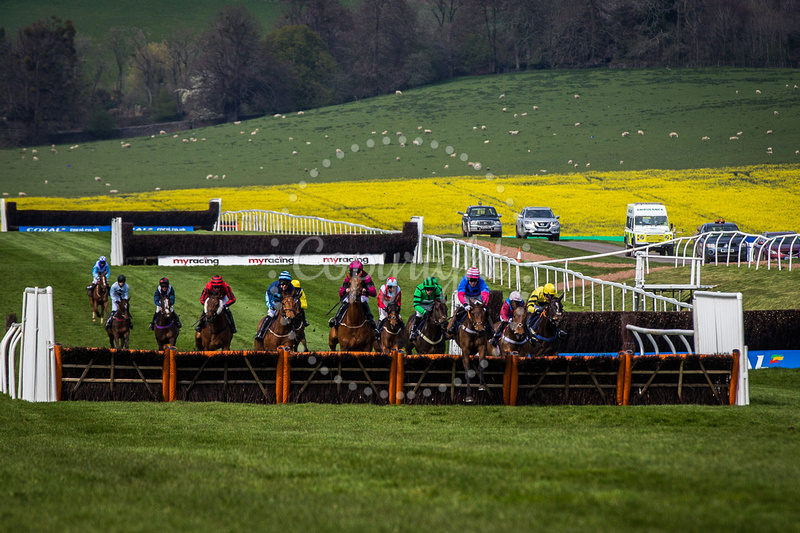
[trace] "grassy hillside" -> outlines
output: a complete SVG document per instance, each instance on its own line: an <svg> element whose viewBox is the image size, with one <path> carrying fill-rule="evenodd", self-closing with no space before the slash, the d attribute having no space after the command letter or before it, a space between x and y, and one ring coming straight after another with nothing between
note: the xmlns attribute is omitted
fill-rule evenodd
<svg viewBox="0 0 800 533"><path fill-rule="evenodd" d="M4 171L1 191L15 197L20 191L37 196L75 197L105 194L105 182L122 193L206 187L208 175L225 177L224 187L253 186L375 179L471 176L475 177L654 169L684 169L766 164L788 165L800 162L800 90L792 89L800 80L797 70L603 70L585 71L542 71L465 79L343 105L279 117L268 117L152 138L129 139L131 148L121 148L120 141L95 142L76 146L38 147L38 151L15 149L0 150L0 166Z"/></svg>

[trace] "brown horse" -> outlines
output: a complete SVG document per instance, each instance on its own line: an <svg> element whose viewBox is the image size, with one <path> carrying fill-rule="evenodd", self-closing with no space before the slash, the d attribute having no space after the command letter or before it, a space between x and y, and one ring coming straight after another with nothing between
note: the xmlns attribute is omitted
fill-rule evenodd
<svg viewBox="0 0 800 533"><path fill-rule="evenodd" d="M118 304L116 313L111 321L111 325L106 329L110 342L110 347L118 349L122 348L129 349L129 336L130 332L129 325L130 316L129 311L129 299L121 299Z"/></svg>
<svg viewBox="0 0 800 533"><path fill-rule="evenodd" d="M418 335L414 342L409 342L409 354L414 349L420 354L441 354L445 353L447 341L447 337L446 332L449 319L446 302L440 301L436 301L432 307L425 322L418 331ZM409 334L413 323L419 318L415 315L410 316L407 327L407 334Z"/></svg>
<svg viewBox="0 0 800 533"><path fill-rule="evenodd" d="M564 315L562 300L563 295L560 297L552 297L547 304L538 317L534 318L530 327L533 337L534 347L531 353L532 356L548 356L557 354L557 347L559 335L559 327Z"/></svg>
<svg viewBox="0 0 800 533"><path fill-rule="evenodd" d="M93 289L90 291L89 296L92 309L92 321L95 322L99 318L103 324L109 296L109 288L107 278L104 274L98 280Z"/></svg>
<svg viewBox="0 0 800 533"><path fill-rule="evenodd" d="M169 297L162 297L160 300L159 311L156 317L154 332L159 351L166 346L175 346L180 330L177 325L171 306Z"/></svg>
<svg viewBox="0 0 800 533"><path fill-rule="evenodd" d="M291 295L284 295L280 303L276 304L276 315L269 326L263 338L264 339L255 338L254 345L255 350L275 351L280 346L288 347L292 350L295 350L298 344L297 334L294 326L296 318L300 315L300 302ZM262 325L270 317L264 317L259 323L257 331L261 330Z"/></svg>
<svg viewBox="0 0 800 533"><path fill-rule="evenodd" d="M391 302L386 307L386 317L381 328L380 335L380 342L379 351L388 352L394 349L404 349L406 344L406 335L399 308L396 302Z"/></svg>
<svg viewBox="0 0 800 533"><path fill-rule="evenodd" d="M516 307L510 320L506 325L502 333L501 339L498 345L499 355L505 355L510 354L524 356L530 355L533 350L533 345L529 336L526 325L528 314L527 308L524 305ZM495 327L500 327L498 323Z"/></svg>
<svg viewBox="0 0 800 533"><path fill-rule="evenodd" d="M455 339L462 353L462 360L465 372L466 388L466 396L465 400L468 404L473 401L470 382L470 368L469 357L475 354L479 356L479 368L480 384L478 391L486 390L483 372L488 342L489 333L486 328L487 318L487 311L481 299L477 298L467 301L471 308L464 318L456 334Z"/></svg>
<svg viewBox="0 0 800 533"><path fill-rule="evenodd" d="M375 330L371 327L362 307L361 298L363 283L363 279L354 275L350 280L350 286L346 294L346 302L348 306L341 324L337 327L332 327L329 334L329 346L332 351L336 350L337 343L342 351L372 351L375 340Z"/></svg>
<svg viewBox="0 0 800 533"><path fill-rule="evenodd" d="M195 331L195 343L198 350L201 351L230 350L230 345L233 334L224 315L225 311L219 291L213 291L206 301L204 308L204 313L206 320L204 327L199 332Z"/></svg>

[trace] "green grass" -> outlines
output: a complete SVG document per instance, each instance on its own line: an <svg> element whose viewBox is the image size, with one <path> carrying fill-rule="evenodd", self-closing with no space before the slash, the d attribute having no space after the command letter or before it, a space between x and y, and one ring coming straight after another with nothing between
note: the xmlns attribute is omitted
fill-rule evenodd
<svg viewBox="0 0 800 533"><path fill-rule="evenodd" d="M130 149L121 149L119 140L87 143L74 150L59 145L57 155L40 146L37 162L19 149L0 150L0 168L5 169L2 190L12 196L23 190L27 195L69 197L105 195L107 182L120 193L208 187L207 174L226 175L223 186L251 186L369 179L461 176L510 175L587 171L587 161L593 171L703 168L763 164L797 164L800 133L800 95L790 87L800 82L797 70L694 69L684 70L606 70L541 71L464 79L347 104L287 115L283 118L268 117L188 131L175 139L170 135L132 139ZM407 146L401 148L396 132L405 134ZM448 157L447 146L466 159ZM476 172L467 162L482 162L482 169ZM418 137L425 141L421 147L411 144ZM727 140L741 130L740 141ZM622 131L631 131L631 137L622 138ZM508 135L508 130L519 130L519 135ZM198 142L182 143L191 136ZM674 130L680 138L668 138ZM567 160L580 164L576 170Z"/></svg>
<svg viewBox="0 0 800 533"><path fill-rule="evenodd" d="M290 405L103 403L32 404L0 397L0 516L5 531L240 531L254 528L267 531L720 531L795 531L800 517L798 484L800 444L797 431L800 371L775 369L751 372L751 407L693 406L619 407L383 407L360 405Z"/></svg>

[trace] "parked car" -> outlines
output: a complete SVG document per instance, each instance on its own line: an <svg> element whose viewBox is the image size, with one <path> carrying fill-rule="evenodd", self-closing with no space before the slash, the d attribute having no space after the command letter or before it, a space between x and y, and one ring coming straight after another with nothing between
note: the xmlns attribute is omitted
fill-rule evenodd
<svg viewBox="0 0 800 533"><path fill-rule="evenodd" d="M494 207L483 205L474 205L467 208L466 212L457 211L462 217L462 235L468 237L477 234L485 234L498 238L502 236L502 224L499 218L503 215L498 214Z"/></svg>
<svg viewBox="0 0 800 533"><path fill-rule="evenodd" d="M695 245L695 255L704 257L706 262L746 261L748 254L748 246L745 240L745 236L734 222L717 221L702 224L697 230L698 238Z"/></svg>
<svg viewBox="0 0 800 533"><path fill-rule="evenodd" d="M793 231L779 231L773 232L765 231L755 241L753 247L753 260L776 259L788 259L790 256L800 258L800 234Z"/></svg>
<svg viewBox="0 0 800 533"><path fill-rule="evenodd" d="M546 237L550 240L560 240L560 227L559 216L555 215L549 207L526 207L517 215L516 226L516 238L539 237Z"/></svg>

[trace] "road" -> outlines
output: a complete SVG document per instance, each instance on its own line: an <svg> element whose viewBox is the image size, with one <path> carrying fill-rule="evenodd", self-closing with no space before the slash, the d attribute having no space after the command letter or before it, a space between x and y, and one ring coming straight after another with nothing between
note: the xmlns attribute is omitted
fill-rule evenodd
<svg viewBox="0 0 800 533"><path fill-rule="evenodd" d="M551 241L552 243L576 249L598 254L618 251L622 248L618 244L601 241L587 241L565 240L560 240L558 241ZM675 261L657 256L651 255L650 262L663 263L671 263Z"/></svg>

